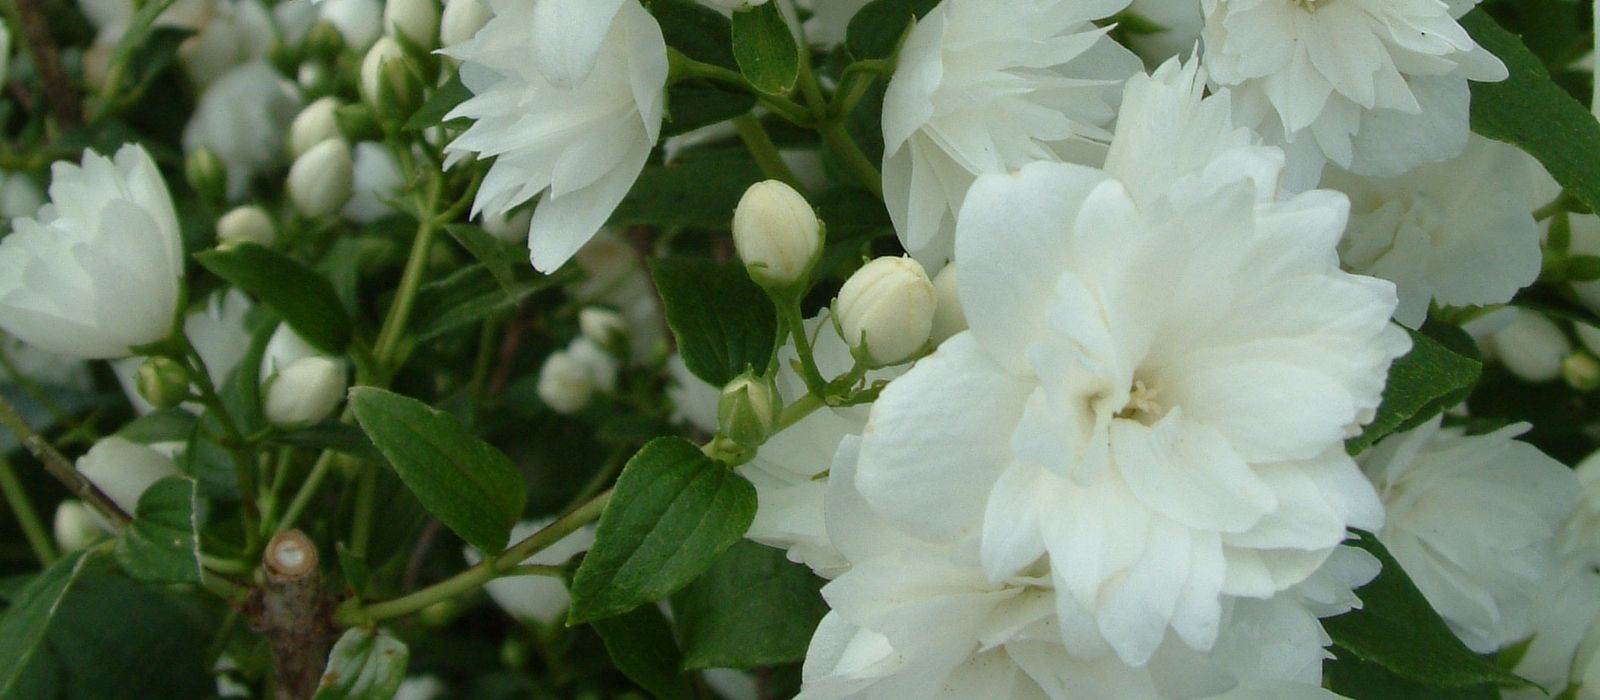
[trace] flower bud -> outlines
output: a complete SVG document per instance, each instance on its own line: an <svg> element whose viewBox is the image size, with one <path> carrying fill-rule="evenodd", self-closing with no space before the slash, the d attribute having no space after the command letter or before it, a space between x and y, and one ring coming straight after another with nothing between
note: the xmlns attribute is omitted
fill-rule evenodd
<svg viewBox="0 0 1600 700"><path fill-rule="evenodd" d="M627 341L627 326L623 318L616 312L603 307L591 306L580 310L578 318L581 332L584 337L606 349L615 349Z"/></svg>
<svg viewBox="0 0 1600 700"><path fill-rule="evenodd" d="M99 524L102 520L81 501L69 499L61 502L56 509L53 520L53 532L56 543L64 553L86 548L105 535Z"/></svg>
<svg viewBox="0 0 1600 700"><path fill-rule="evenodd" d="M718 402L718 420L719 432L740 447L751 450L763 444L773 431L782 409L781 397L771 381L748 372L731 380L723 389Z"/></svg>
<svg viewBox="0 0 1600 700"><path fill-rule="evenodd" d="M218 221L216 227L216 236L220 245L224 246L244 242L255 243L264 246L270 246L276 240L276 231L273 223L267 213L258 206L251 205L238 207L224 214Z"/></svg>
<svg viewBox="0 0 1600 700"><path fill-rule="evenodd" d="M336 114L341 104L338 99L330 96L321 98L304 107L291 123L289 134L289 145L291 158L297 158L322 141L341 137Z"/></svg>
<svg viewBox="0 0 1600 700"><path fill-rule="evenodd" d="M738 252L753 280L765 288L784 288L803 284L819 256L822 242L820 223L814 211L801 195L790 186L777 180L768 180L751 186L743 195L734 214L733 237Z"/></svg>
<svg viewBox="0 0 1600 700"><path fill-rule="evenodd" d="M330 22L320 21L314 24L307 33L303 43L305 54L313 57L330 58L335 57L346 48L346 39L337 26Z"/></svg>
<svg viewBox="0 0 1600 700"><path fill-rule="evenodd" d="M362 98L373 107L380 119L389 122L403 123L420 106L421 84L408 70L403 48L393 38L386 36L377 41L365 54L360 67L360 83Z"/></svg>
<svg viewBox="0 0 1600 700"><path fill-rule="evenodd" d="M1600 360L1586 352L1579 350L1571 353L1562 360L1561 373L1565 382L1575 390L1586 392L1600 388Z"/></svg>
<svg viewBox="0 0 1600 700"><path fill-rule="evenodd" d="M119 507L123 512L134 514L139 498L148 487L163 478L180 475L180 471L170 458L151 448L116 436L111 436L102 439L76 462L76 469Z"/></svg>
<svg viewBox="0 0 1600 700"><path fill-rule="evenodd" d="M440 46L447 47L469 40L493 17L487 6L480 0L445 0L439 31Z"/></svg>
<svg viewBox="0 0 1600 700"><path fill-rule="evenodd" d="M870 366L876 367L897 364L910 358L929 342L936 305L936 293L922 266L910 257L881 257L867 263L845 282L835 303L835 317L840 326L841 335L850 345L855 356Z"/></svg>
<svg viewBox="0 0 1600 700"><path fill-rule="evenodd" d="M483 213L481 224L484 230L499 240L510 243L526 243L529 233L529 229L532 216L532 208L524 207L512 213L487 211Z"/></svg>
<svg viewBox="0 0 1600 700"><path fill-rule="evenodd" d="M159 409L171 408L178 405L189 398L189 373L183 365L168 357L149 357L137 368L136 383L139 394L153 406Z"/></svg>
<svg viewBox="0 0 1600 700"><path fill-rule="evenodd" d="M289 173L287 187L290 200L301 214L310 218L328 217L339 211L352 194L353 180L353 160L350 146L341 139L330 139L315 145L294 161Z"/></svg>
<svg viewBox="0 0 1600 700"><path fill-rule="evenodd" d="M1525 381L1536 383L1554 380L1561 376L1561 362L1572 350L1571 343L1558 325L1541 314L1518 308L1511 324L1493 334L1489 340L1492 349L1503 365L1512 373Z"/></svg>
<svg viewBox="0 0 1600 700"><path fill-rule="evenodd" d="M435 0L389 0L385 8L383 21L385 32L402 34L413 43L423 48L431 48L439 30L440 12Z"/></svg>
<svg viewBox="0 0 1600 700"><path fill-rule="evenodd" d="M566 351L559 351L550 355L540 370L537 386L537 394L552 410L564 414L573 414L583 409L590 402L596 390L594 379L586 365Z"/></svg>
<svg viewBox="0 0 1600 700"><path fill-rule="evenodd" d="M187 156L184 165L186 179L192 189L204 199L215 202L224 201L227 185L227 174L225 165L217 154L209 148L200 148L193 151Z"/></svg>
<svg viewBox="0 0 1600 700"><path fill-rule="evenodd" d="M290 363L267 381L264 412L269 422L277 426L287 428L303 427L326 419L342 401L348 388L345 368L339 361L320 356L297 359Z"/></svg>
<svg viewBox="0 0 1600 700"><path fill-rule="evenodd" d="M936 305L932 323L931 340L936 346L950 337L969 328L958 294L956 263L949 263L933 279L936 301Z"/></svg>
<svg viewBox="0 0 1600 700"><path fill-rule="evenodd" d="M1581 344L1591 352L1596 355L1600 355L1600 329L1581 322L1574 324L1576 335Z"/></svg>

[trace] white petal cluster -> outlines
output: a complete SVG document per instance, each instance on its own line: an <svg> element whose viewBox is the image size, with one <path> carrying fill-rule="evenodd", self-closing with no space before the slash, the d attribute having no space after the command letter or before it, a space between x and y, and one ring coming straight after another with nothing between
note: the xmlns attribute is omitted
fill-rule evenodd
<svg viewBox="0 0 1600 700"><path fill-rule="evenodd" d="M473 203L473 215L505 212L538 196L540 200L527 231L532 263L546 273L561 266L598 231L635 181L660 134L668 69L666 47L659 25L635 0L491 0L494 16L472 39L445 49L445 53L461 61L461 78L475 95L454 109L447 117L472 119L473 125L447 147L455 161L470 155L496 158Z"/></svg>
<svg viewBox="0 0 1600 700"><path fill-rule="evenodd" d="M918 22L905 41L883 103L884 193L898 235L909 252L934 274L953 253L955 219L971 183L979 174L1008 172L1034 160L1097 162L1106 140L1122 82L1139 69L1138 60L1093 24L1125 7L1126 1L1019 0L998 13L988 0L946 0Z"/></svg>
<svg viewBox="0 0 1600 700"><path fill-rule="evenodd" d="M1600 695L1600 647L1600 452L1583 460L1574 470L1582 488L1581 495L1571 517L1562 524L1555 541L1556 568L1533 593L1531 639L1515 670L1520 675L1555 692L1580 683L1584 686L1573 700L1596 700ZM1512 689L1503 694L1513 700L1527 700L1546 695L1534 689Z"/></svg>
<svg viewBox="0 0 1600 700"><path fill-rule="evenodd" d="M1507 70L1497 58L1476 44L1455 19L1476 5L1476 1L1409 0L1202 0L1204 63L1215 85L1232 88L1242 120L1314 163L1324 159L1366 175L1392 177L1418 165L1454 157L1465 147L1468 133L1468 81L1499 81L1507 77Z"/></svg>
<svg viewBox="0 0 1600 700"><path fill-rule="evenodd" d="M132 442L120 437L112 436L100 440L76 462L75 469L91 482L125 513L134 514L140 496L153 484L163 478L180 475L178 468L171 458L150 447Z"/></svg>
<svg viewBox="0 0 1600 700"><path fill-rule="evenodd" d="M285 150L285 133L300 109L299 91L264 61L255 61L230 70L205 92L184 132L183 138L186 151L208 148L221 159L227 170L227 195L235 201L246 194L252 177L281 161Z"/></svg>
<svg viewBox="0 0 1600 700"><path fill-rule="evenodd" d="M958 291L970 327L883 390L862 439L856 485L873 509L921 539L948 547L972 537L985 578L992 582L1035 576L1053 588L1057 638L1069 652L1090 659L1111 651L1124 663L1143 666L1172 637L1189 649L1208 650L1218 644L1226 610L1236 599L1273 597L1310 576L1345 537L1346 527L1377 529L1382 523L1381 505L1342 443L1374 415L1389 364L1410 347L1404 333L1387 322L1396 302L1393 284L1340 271L1335 250L1348 213L1345 197L1325 190L1280 197L1281 151L1235 140L1226 91L1200 100L1204 77L1175 63L1151 77L1133 78L1105 171L1069 164L1035 163L1014 174L981 176L966 199L957 227ZM1151 170L1155 153L1164 154L1165 169Z"/></svg>
<svg viewBox="0 0 1600 700"><path fill-rule="evenodd" d="M112 159L86 150L80 166L58 161L51 170L50 201L32 218L12 219L13 233L0 242L0 329L42 349L84 359L116 358L131 354L130 348L164 339L176 323L183 270L183 246L174 207L166 185L151 158L140 146L126 145Z"/></svg>
<svg viewBox="0 0 1600 700"><path fill-rule="evenodd" d="M1542 260L1539 229L1530 212L1539 205L1531 188L1539 164L1518 148L1474 136L1461 156L1441 163L1422 166L1398 178L1363 178L1337 169L1325 175L1324 186L1343 191L1352 199L1351 221L1339 251L1346 268L1395 282L1400 302L1394 317L1402 324L1415 329L1426 319L1430 301L1441 306L1475 306L1504 303L1538 277Z"/></svg>
<svg viewBox="0 0 1600 700"><path fill-rule="evenodd" d="M1361 456L1361 464L1383 499L1387 517L1379 537L1423 594L1469 648L1484 654L1527 636L1537 584L1551 572L1554 537L1575 506L1580 487L1571 470L1528 444L1512 439L1530 427L1523 423L1482 435L1467 436L1460 428L1442 428L1438 417L1416 429L1387 437Z"/></svg>

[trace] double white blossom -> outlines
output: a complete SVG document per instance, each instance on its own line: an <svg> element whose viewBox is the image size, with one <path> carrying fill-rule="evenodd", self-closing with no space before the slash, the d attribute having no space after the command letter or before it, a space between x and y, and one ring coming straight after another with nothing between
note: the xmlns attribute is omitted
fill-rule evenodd
<svg viewBox="0 0 1600 700"><path fill-rule="evenodd" d="M1469 648L1484 654L1527 636L1537 584L1551 572L1553 538L1575 506L1580 488L1571 470L1528 444L1512 439L1529 428L1526 424L1513 425L1485 435L1466 436L1460 428L1442 428L1438 417L1413 430L1390 436L1361 456L1361 464L1383 499L1388 516L1379 537L1427 599Z"/></svg>
<svg viewBox="0 0 1600 700"><path fill-rule="evenodd" d="M870 505L923 540L952 543L977 535L984 573L993 582L1031 573L1048 554L1062 640L1074 654L1091 655L1110 649L1129 665L1148 662L1171 630L1185 644L1201 651L1215 645L1228 599L1269 597L1309 577L1344 538L1346 527L1378 528L1382 507L1342 443L1374 415L1390 362L1410 348L1405 334L1387 322L1396 304L1393 284L1340 271L1335 250L1348 214L1344 196L1323 190L1280 199L1281 151L1256 145L1230 124L1226 90L1202 101L1203 77L1173 61L1152 76L1131 79L1105 172L1071 164L1035 163L1015 174L982 176L968 195L957 226L960 300L971 329L952 337L881 393L863 438L857 484Z"/></svg>
<svg viewBox="0 0 1600 700"><path fill-rule="evenodd" d="M1540 166L1527 154L1509 145L1474 136L1461 156L1445 162L1422 166L1396 179L1363 178L1341 170L1329 171L1323 185L1345 192L1352 200L1351 222L1339 252L1348 269L1394 281L1400 298L1395 320L1413 329L1422 325L1432 301L1442 306L1473 306L1505 303L1539 276L1542 259L1539 228L1530 212L1542 202L1534 202L1533 182Z"/></svg>
<svg viewBox="0 0 1600 700"><path fill-rule="evenodd" d="M1571 517L1563 523L1555 541L1555 570L1541 582L1533 596L1531 639L1515 670L1517 674L1549 690L1551 695L1559 694L1570 685L1580 683L1584 686L1573 700L1595 700L1600 697L1600 634L1600 453L1595 453L1583 460L1574 470L1582 488L1581 495ZM1546 697L1545 693L1533 688L1505 690L1505 697L1515 700L1529 700Z"/></svg>
<svg viewBox="0 0 1600 700"><path fill-rule="evenodd" d="M1292 155L1306 156L1304 175L1312 179L1323 158L1365 175L1393 177L1422 163L1439 161L1458 155L1468 142L1468 81L1500 81L1508 75L1505 66L1470 37L1455 19L1477 4L1471 0L1202 0L1204 63L1215 84L1232 88L1243 123L1258 124L1269 139L1289 147Z"/></svg>
<svg viewBox="0 0 1600 700"><path fill-rule="evenodd" d="M490 0L494 16L471 40L447 48L444 53L462 61L461 79L475 95L454 109L446 118L469 118L474 124L447 147L453 163L472 154L496 158L473 203L473 214L503 213L535 197L541 197L527 232L533 266L546 273L559 267L596 234L636 180L660 134L668 69L666 47L659 25L636 0Z"/></svg>
<svg viewBox="0 0 1600 700"><path fill-rule="evenodd" d="M887 207L903 245L933 274L952 254L955 219L970 185L979 174L1007 172L1038 160L1098 162L1122 81L1139 69L1139 59L1109 39L1093 22L1120 11L1127 1L1018 0L998 12L988 0L946 0L918 22L905 41L883 103L883 182Z"/></svg>
<svg viewBox="0 0 1600 700"><path fill-rule="evenodd" d="M183 273L183 247L174 206L162 177L148 154L139 146L125 145L111 159L86 150L81 166L59 161L52 166L50 201L32 218L12 219L13 233L0 242L0 328L41 349L90 360L131 355L131 348L164 339L174 327Z"/></svg>

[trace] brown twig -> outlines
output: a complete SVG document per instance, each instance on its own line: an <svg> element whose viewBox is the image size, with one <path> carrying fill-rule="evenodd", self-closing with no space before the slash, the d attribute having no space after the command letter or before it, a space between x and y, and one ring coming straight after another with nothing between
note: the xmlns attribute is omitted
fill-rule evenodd
<svg viewBox="0 0 1600 700"><path fill-rule="evenodd" d="M435 519L430 519L419 537L407 562L402 579L401 593L409 593L415 590L428 555L441 529L441 523Z"/></svg>
<svg viewBox="0 0 1600 700"><path fill-rule="evenodd" d="M534 329L536 322L531 316L532 306L530 302L524 301L513 318L506 324L498 352L496 364L485 392L492 396L501 393L509 383L515 360L520 350L524 335Z"/></svg>
<svg viewBox="0 0 1600 700"><path fill-rule="evenodd" d="M279 533L270 540L262 556L266 583L254 593L251 606L253 628L267 637L273 652L275 700L308 700L318 688L336 632L331 620L333 601L322 589L316 546L302 531L291 529Z"/></svg>
<svg viewBox="0 0 1600 700"><path fill-rule="evenodd" d="M15 5L29 50L32 54L41 76L45 97L62 131L70 131L82 124L82 106L72 82L64 72L58 51L39 0L15 0Z"/></svg>
<svg viewBox="0 0 1600 700"><path fill-rule="evenodd" d="M29 425L9 400L0 395L0 423L12 431L21 443L44 467L48 473L59 481L72 493L98 511L118 528L130 521L130 516L77 470L71 462Z"/></svg>

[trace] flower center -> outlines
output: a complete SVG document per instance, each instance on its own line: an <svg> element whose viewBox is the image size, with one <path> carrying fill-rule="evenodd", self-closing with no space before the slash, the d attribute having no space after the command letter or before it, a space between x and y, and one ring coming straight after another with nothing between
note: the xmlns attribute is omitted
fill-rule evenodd
<svg viewBox="0 0 1600 700"><path fill-rule="evenodd" d="M1159 419L1165 412L1165 407L1156 401L1160 388L1147 385L1143 380L1136 379L1131 387L1127 404L1115 414L1116 418L1135 420L1148 425Z"/></svg>
<svg viewBox="0 0 1600 700"><path fill-rule="evenodd" d="M1406 236L1417 236L1434 245L1442 243L1439 238L1447 232L1445 209L1432 197L1419 193L1409 197L1399 223L1396 239Z"/></svg>

